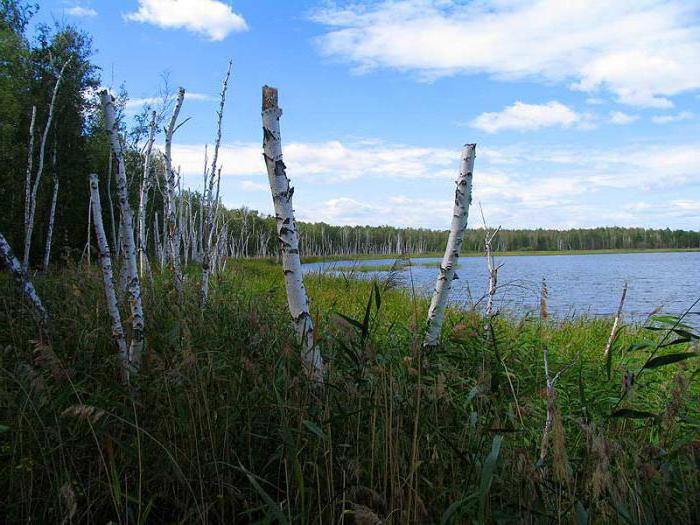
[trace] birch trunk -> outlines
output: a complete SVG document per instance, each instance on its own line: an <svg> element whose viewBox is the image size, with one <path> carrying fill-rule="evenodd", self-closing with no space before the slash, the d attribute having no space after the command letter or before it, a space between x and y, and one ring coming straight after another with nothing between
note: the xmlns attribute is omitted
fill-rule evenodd
<svg viewBox="0 0 700 525"><path fill-rule="evenodd" d="M20 287L25 297L32 305L34 311L39 321L43 333L47 334L49 318L48 314L32 283L28 278L19 261L14 254L9 244L0 232L0 255L5 265L12 274L15 280Z"/></svg>
<svg viewBox="0 0 700 525"><path fill-rule="evenodd" d="M102 270L105 293L108 311L112 322L112 336L117 347L121 366L121 373L124 381L128 382L130 374L129 354L120 315L114 284L110 251L105 232L102 217L101 200L100 202L98 179L97 175L91 173L90 180L91 206L98 248L99 263Z"/></svg>
<svg viewBox="0 0 700 525"><path fill-rule="evenodd" d="M25 235L28 228L31 203L31 186L33 166L33 156L35 135L36 115L36 106L33 106L29 131L29 140L27 158L27 166L25 178L25 190L24 213L24 227Z"/></svg>
<svg viewBox="0 0 700 525"><path fill-rule="evenodd" d="M431 302L428 315L428 323L424 346L433 347L438 344L450 289L453 281L456 277L455 272L468 219L469 207L472 197L472 176L476 144L467 144L463 149L459 176L456 182L455 201L450 233Z"/></svg>
<svg viewBox="0 0 700 525"><path fill-rule="evenodd" d="M213 233L214 221L215 213L213 200L214 180L217 170L218 154L220 146L222 131L222 121L227 88L231 70L232 64L233 63L229 62L227 72L223 81L220 100L220 105L217 115L217 132L209 177L209 187L204 189L204 198L206 201L206 219L203 229L202 278L202 283L200 293L200 307L205 308L208 302L209 280L211 272L211 241Z"/></svg>
<svg viewBox="0 0 700 525"><path fill-rule="evenodd" d="M625 299L627 291L627 283L625 281L621 298L616 314L611 332L605 348L604 355L607 357L610 352L619 332L619 326L620 322Z"/></svg>
<svg viewBox="0 0 700 525"><path fill-rule="evenodd" d="M139 193L138 222L138 245L139 275L143 277L144 266L148 264L146 250L147 246L146 241L146 215L148 196L151 186L150 163L155 136L157 113L153 110L151 117L149 128L149 133L144 153L144 168Z"/></svg>
<svg viewBox="0 0 700 525"><path fill-rule="evenodd" d="M25 224L25 232L23 262L23 268L26 273L28 271L31 240L33 232L36 207L36 202L39 186L43 172L45 149L46 143L52 122L59 88L66 68L69 64L72 58L68 58L65 62L60 71L53 89L52 96L49 107L49 111L45 128L41 139L37 171L30 198L30 205L28 221Z"/></svg>
<svg viewBox="0 0 700 525"><path fill-rule="evenodd" d="M168 257L172 265L174 271L175 287L182 300L182 286L183 278L180 263L179 230L178 228L176 210L176 183L175 172L172 165L172 140L175 129L176 122L184 100L185 92L183 87L179 88L173 113L166 132L165 143L165 165L167 181L167 186L165 194L165 210L167 221L167 243Z"/></svg>
<svg viewBox="0 0 700 525"><path fill-rule="evenodd" d="M52 175L53 183L53 189L50 209L48 226L42 268L44 273L48 271L49 264L52 244L52 239L54 227L55 214L57 202L57 198L59 189L59 181L56 169L56 150L54 147L53 158L53 171Z"/></svg>
<svg viewBox="0 0 700 525"><path fill-rule="evenodd" d="M278 106L278 91L274 88L264 86L262 92L263 154L267 169L274 207L289 309L296 329L297 335L302 345L302 359L310 374L318 381L323 381L323 360L318 348L314 344L312 318L310 314L308 300L304 286L298 244L298 234L295 221L292 198L294 190L286 174L286 168L283 160L279 119L283 112Z"/></svg>
<svg viewBox="0 0 700 525"><path fill-rule="evenodd" d="M140 285L137 268L132 211L128 199L126 171L120 139L118 133L118 124L116 120L113 99L106 89L100 93L104 112L106 129L116 163L116 174L118 198L122 217L123 233L125 248L126 269L129 279L129 290L131 298L132 328L132 338L129 353L129 362L134 373L138 372L141 361L144 337L144 317Z"/></svg>

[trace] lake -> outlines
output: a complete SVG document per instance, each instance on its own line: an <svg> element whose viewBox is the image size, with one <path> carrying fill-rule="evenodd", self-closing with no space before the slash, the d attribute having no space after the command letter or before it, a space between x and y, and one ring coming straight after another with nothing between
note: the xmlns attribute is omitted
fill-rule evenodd
<svg viewBox="0 0 700 525"><path fill-rule="evenodd" d="M496 257L496 264L504 263L498 274L498 290L494 305L503 313L519 316L538 311L542 278L546 280L548 292L548 308L550 316L561 319L579 316L608 316L616 313L625 280L629 285L623 312L627 320L642 321L657 309L669 314L682 314L700 295L700 252L649 252L651 253L520 256ZM488 273L485 257L466 257L460 259L450 298L453 306L467 308L475 302L483 309L486 300L479 301L488 290ZM340 272L350 273L359 278L388 278L387 266L393 264L391 259L351 260L303 264L304 272ZM402 286L415 289L416 293L429 296L432 292L438 272L439 258L414 258L411 266L401 269L397 275ZM374 266L381 267L376 271L351 271L352 266L364 269Z"/></svg>

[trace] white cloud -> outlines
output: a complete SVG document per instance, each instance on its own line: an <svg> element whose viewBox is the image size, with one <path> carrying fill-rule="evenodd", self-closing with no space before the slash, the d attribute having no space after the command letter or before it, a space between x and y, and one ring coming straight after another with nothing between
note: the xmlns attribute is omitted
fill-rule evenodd
<svg viewBox="0 0 700 525"><path fill-rule="evenodd" d="M464 2L456 0L386 0L370 4L355 3L345 7L332 6L315 12L313 19L329 28L318 40L320 51L327 56L336 57L352 62L360 72L380 67L416 72L427 79L458 74L486 74L501 80L533 79L544 82L566 82L570 88L590 93L609 92L624 104L661 108L673 106L669 97L700 88L700 28L697 3L684 0L641 0L634 2L599 0L509 0Z"/></svg>
<svg viewBox="0 0 700 525"><path fill-rule="evenodd" d="M612 111L609 115L609 119L611 123L618 125L624 125L636 121L639 117L635 115L631 115L620 111Z"/></svg>
<svg viewBox="0 0 700 525"><path fill-rule="evenodd" d="M568 127L579 122L581 118L574 110L556 101L551 101L544 104L529 104L518 101L499 112L491 112L483 113L474 119L470 125L489 133L493 133L503 130L530 130L554 126Z"/></svg>
<svg viewBox="0 0 700 525"><path fill-rule="evenodd" d="M74 6L66 9L65 12L67 15L77 17L94 17L98 15L98 13L95 9L87 7L79 6Z"/></svg>
<svg viewBox="0 0 700 525"><path fill-rule="evenodd" d="M192 32L206 36L210 41L220 41L226 38L231 32L247 30L247 25L243 17L232 10L231 6L221 0L139 0L139 10L124 15L126 19L132 21L153 24L162 28L174 29L184 28Z"/></svg>
<svg viewBox="0 0 700 525"><path fill-rule="evenodd" d="M159 97L140 97L128 99L125 105L125 110L129 113L134 113L140 111L145 106L149 105L159 107L163 102L163 97ZM189 101L209 101L216 100L214 96L206 94L194 92L186 92L184 105ZM169 101L174 100L177 95L173 94L168 97Z"/></svg>
<svg viewBox="0 0 700 525"><path fill-rule="evenodd" d="M666 124L674 122L682 121L691 119L694 115L690 112L686 111L681 112L676 114L660 115L653 116L651 119L654 123L659 124Z"/></svg>
<svg viewBox="0 0 700 525"><path fill-rule="evenodd" d="M241 184L242 189L246 191L256 192L261 191L269 191L270 189L269 185L264 183L247 180L243 180Z"/></svg>

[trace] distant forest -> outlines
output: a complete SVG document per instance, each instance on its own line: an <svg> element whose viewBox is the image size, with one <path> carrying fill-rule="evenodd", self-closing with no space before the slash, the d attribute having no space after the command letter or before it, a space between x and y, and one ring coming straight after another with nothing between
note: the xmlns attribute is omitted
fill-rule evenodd
<svg viewBox="0 0 700 525"><path fill-rule="evenodd" d="M0 1L0 230L18 254L29 253L27 265L38 269L63 260L75 260L95 250L94 234L89 242L89 173L100 175L106 227L117 254L121 248L121 233L111 155L104 128L104 118L95 93L102 84L99 68L93 62L94 51L90 35L76 27L62 24L37 25L32 35L28 35L29 22L37 8L34 3L17 0ZM164 218L165 165L162 153L144 154L148 140L150 114L157 113L153 121L160 141L165 120L172 110L174 94L164 88L161 105L146 106L134 119L123 118L129 95L122 86L115 101L126 159L129 197L133 209L139 209L139 191L151 187L153 195L144 206L144 252L148 257L164 260L163 241L167 236ZM568 230L501 230L492 245L498 251L700 248L700 232L622 228L600 228ZM299 227L301 239L300 251L303 256L374 254L414 254L444 251L448 231L393 227L343 226L301 223ZM246 209L226 209L218 204L213 242L218 257L264 257L277 255L279 247L274 218ZM202 194L178 188L177 205L178 245L185 262L202 260ZM484 240L482 229L466 231L463 251L483 251Z"/></svg>

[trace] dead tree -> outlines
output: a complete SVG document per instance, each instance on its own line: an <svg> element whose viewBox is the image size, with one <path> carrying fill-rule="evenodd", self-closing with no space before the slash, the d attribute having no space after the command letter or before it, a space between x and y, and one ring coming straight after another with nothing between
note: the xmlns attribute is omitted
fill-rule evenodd
<svg viewBox="0 0 700 525"><path fill-rule="evenodd" d="M605 348L604 354L607 358L617 337L620 330L620 322L625 299L627 291L627 282L624 283L622 294L620 301L613 324L611 332Z"/></svg>
<svg viewBox="0 0 700 525"><path fill-rule="evenodd" d="M176 123L184 100L185 92L185 88L179 88L173 113L166 131L165 142L165 158L166 190L164 193L165 201L165 212L167 223L167 258L172 266L174 274L175 287L181 298L182 293L183 279L180 262L180 235L177 218L176 203L176 178L172 163L172 142L173 136L177 128Z"/></svg>
<svg viewBox="0 0 700 525"><path fill-rule="evenodd" d="M202 281L200 293L200 307L205 308L208 302L209 282L210 276L212 269L212 238L214 231L215 210L214 191L215 178L217 175L220 182L221 171L219 167L217 171L218 154L220 146L222 131L222 121L226 95L232 64L230 61L222 85L219 109L217 113L217 134L215 142L211 167L209 173L208 188L207 185L207 174L205 170L205 185L203 197L204 201L206 215L202 218L204 221L202 235L202 245L203 249L202 258ZM216 182L217 189L220 183ZM216 198L218 199L218 188Z"/></svg>
<svg viewBox="0 0 700 525"><path fill-rule="evenodd" d="M114 284L110 251L103 224L98 179L97 175L91 173L90 181L91 207L97 242L99 263L102 270L107 307L112 323L112 336L116 344L121 365L121 373L123 381L128 382L130 374L129 354L120 315Z"/></svg>
<svg viewBox="0 0 700 525"><path fill-rule="evenodd" d="M453 215L450 232L444 256L440 266L439 273L428 313L427 328L424 344L425 347L433 347L437 345L439 340L449 294L453 281L456 277L455 269L458 261L465 230L468 220L468 215L472 197L472 176L476 144L466 144L463 148L459 175L456 181L456 188Z"/></svg>
<svg viewBox="0 0 700 525"><path fill-rule="evenodd" d="M489 273L489 282L487 296L486 314L489 318L493 313L493 305L494 299L497 289L498 271L503 265L503 263L496 265L494 261L492 244L494 239L501 229L500 225L495 231L491 232L488 228L483 211L480 204L480 209L485 235L484 243L488 269Z"/></svg>
<svg viewBox="0 0 700 525"><path fill-rule="evenodd" d="M296 330L297 335L302 345L302 359L309 373L318 381L323 381L323 361L319 350L314 343L312 318L309 311L309 304L304 285L299 250L299 240L294 215L292 199L294 191L286 174L286 167L283 161L280 126L279 119L283 112L278 106L278 91L274 88L264 86L262 92L263 153L273 200L286 289L289 308Z"/></svg>
<svg viewBox="0 0 700 525"><path fill-rule="evenodd" d="M55 143L54 145L52 164L52 172L53 188L49 215L49 219L44 254L42 268L43 272L47 272L49 264L52 244L55 216L59 186L59 182L56 165L57 148Z"/></svg>
<svg viewBox="0 0 700 525"><path fill-rule="evenodd" d="M9 244L0 232L0 254L5 266L12 274L27 301L32 305L34 312L39 322L43 334L48 334L48 328L49 318L48 313L44 306L33 285L24 271L19 261L14 254Z"/></svg>
<svg viewBox="0 0 700 525"><path fill-rule="evenodd" d="M143 347L145 322L142 304L141 290L137 267L133 219L132 211L128 200L127 179L126 169L122 147L118 132L118 124L116 119L113 98L106 89L100 93L105 120L105 124L116 165L117 190L122 220L124 245L125 249L126 270L128 277L128 287L131 298L132 330L132 338L129 351L129 362L133 371L137 373L140 367Z"/></svg>
<svg viewBox="0 0 700 525"><path fill-rule="evenodd" d="M37 196L40 183L43 174L46 143L51 126L55 109L56 101L60 85L66 68L72 60L68 58L62 67L59 73L52 93L47 120L42 136L40 144L38 164L37 171L32 188L29 205L29 212L24 225L25 231L23 261L23 268L26 273L28 271L31 241L33 232L35 217Z"/></svg>
<svg viewBox="0 0 700 525"><path fill-rule="evenodd" d="M152 179L150 171L151 165L152 150L155 138L157 115L156 111L152 111L149 126L149 134L144 149L144 162L142 178L139 190L138 219L138 244L139 276L143 277L144 267L148 265L146 246L146 232L147 228L146 219L146 214L148 199L148 194L151 188L152 183Z"/></svg>

